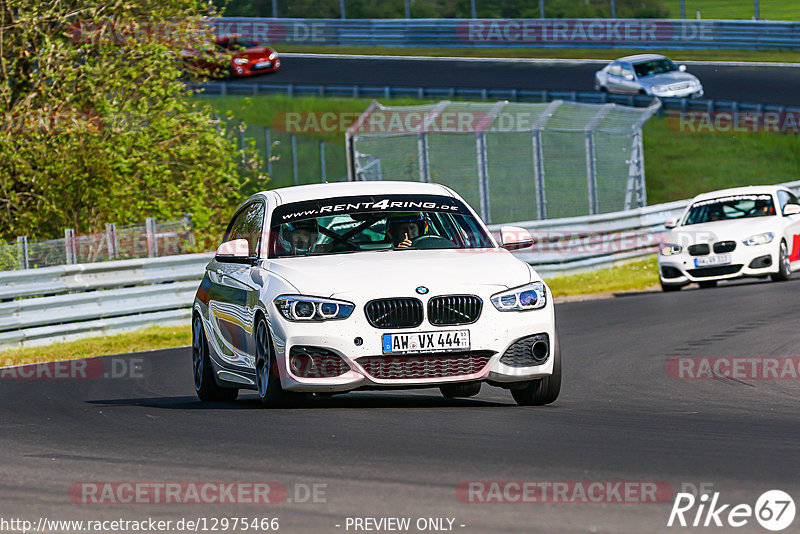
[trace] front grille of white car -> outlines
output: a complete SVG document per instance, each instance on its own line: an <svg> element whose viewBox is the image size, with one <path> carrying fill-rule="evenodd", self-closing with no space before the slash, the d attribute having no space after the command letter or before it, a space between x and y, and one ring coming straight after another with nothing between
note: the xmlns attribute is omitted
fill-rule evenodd
<svg viewBox="0 0 800 534"><path fill-rule="evenodd" d="M431 324L439 326L465 325L476 322L480 316L482 309L482 301L479 297L472 295L450 295L433 297L428 303L428 319Z"/></svg>
<svg viewBox="0 0 800 534"><path fill-rule="evenodd" d="M676 83L668 86L668 88L672 91L677 91L687 89L692 86L690 82L682 82L680 83Z"/></svg>
<svg viewBox="0 0 800 534"><path fill-rule="evenodd" d="M419 326L423 320L423 306L420 300L413 298L391 298L369 301L365 307L365 313L368 320L371 325L376 328L413 328Z"/></svg>
<svg viewBox="0 0 800 534"><path fill-rule="evenodd" d="M732 252L736 247L736 241L721 241L717 242L713 245L713 249L715 253L723 253Z"/></svg>
<svg viewBox="0 0 800 534"><path fill-rule="evenodd" d="M360 358L356 361L371 378L384 380L445 378L472 375L483 371L488 364L494 352L490 351L474 351L463 353L441 353L395 356L388 355L382 356L372 356Z"/></svg>

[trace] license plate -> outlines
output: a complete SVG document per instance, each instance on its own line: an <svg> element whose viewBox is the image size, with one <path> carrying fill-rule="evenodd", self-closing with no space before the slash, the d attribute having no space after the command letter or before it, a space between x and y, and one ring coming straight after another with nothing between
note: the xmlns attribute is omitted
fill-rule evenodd
<svg viewBox="0 0 800 534"><path fill-rule="evenodd" d="M468 330L454 330L452 331L420 332L408 333L383 334L382 338L383 354L402 354L432 352L442 352L470 350L470 338Z"/></svg>
<svg viewBox="0 0 800 534"><path fill-rule="evenodd" d="M272 67L272 62L270 61L264 61L266 62L261 62L255 63L254 68L257 69L268 68Z"/></svg>
<svg viewBox="0 0 800 534"><path fill-rule="evenodd" d="M731 263L732 259L730 254L718 254L720 255L712 256L695 258L694 262L696 267L726 265Z"/></svg>

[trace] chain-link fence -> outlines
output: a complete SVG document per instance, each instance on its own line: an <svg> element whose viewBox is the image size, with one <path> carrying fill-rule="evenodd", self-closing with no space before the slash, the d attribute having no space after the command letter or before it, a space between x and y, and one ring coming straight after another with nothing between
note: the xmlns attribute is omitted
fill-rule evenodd
<svg viewBox="0 0 800 534"><path fill-rule="evenodd" d="M0 270L30 269L61 265L89 263L113 260L166 256L190 252L194 244L194 236L189 215L182 219L160 222L148 218L144 225L117 226L113 224L107 224L105 232L89 234L76 234L73 229L65 229L65 238L39 241L28 241L26 236L18 237L16 243L0 245Z"/></svg>
<svg viewBox="0 0 800 534"><path fill-rule="evenodd" d="M218 117L220 124L227 129L229 135L237 137L240 152L250 143L257 150L265 164L265 171L269 176L269 189L296 185L347 180L346 156L341 146L305 136L251 124L241 120L226 120ZM243 191L247 196L258 191Z"/></svg>
<svg viewBox="0 0 800 534"><path fill-rule="evenodd" d="M405 107L386 107L374 102L346 134L350 163L349 175L351 180L407 180L441 183L454 189L475 207L479 206L484 221L496 223L588 215L624 210L646 205L645 177L641 125L659 109L657 103L647 108L636 108L611 104L584 104L557 100L544 104L443 102L433 105Z"/></svg>

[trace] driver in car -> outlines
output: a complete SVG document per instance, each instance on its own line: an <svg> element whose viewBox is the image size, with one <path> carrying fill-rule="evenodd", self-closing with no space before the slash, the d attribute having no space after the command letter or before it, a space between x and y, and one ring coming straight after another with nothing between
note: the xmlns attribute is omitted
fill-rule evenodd
<svg viewBox="0 0 800 534"><path fill-rule="evenodd" d="M311 254L319 249L317 243L319 236L319 226L316 219L308 219L285 224L281 226L280 235L280 243L287 254L296 255L302 255Z"/></svg>
<svg viewBox="0 0 800 534"><path fill-rule="evenodd" d="M395 248L409 248L413 246L413 242L419 237L427 233L428 227L427 222L421 213L408 213L404 214L390 215L387 220L386 232L392 243Z"/></svg>

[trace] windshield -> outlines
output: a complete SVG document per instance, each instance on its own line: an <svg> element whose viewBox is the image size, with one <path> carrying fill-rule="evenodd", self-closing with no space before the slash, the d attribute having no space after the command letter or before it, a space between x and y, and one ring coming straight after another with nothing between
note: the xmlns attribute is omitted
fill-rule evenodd
<svg viewBox="0 0 800 534"><path fill-rule="evenodd" d="M685 219L684 225L689 225L724 220L760 217L775 215L775 211L772 196L768 194L758 195L740 195L724 197L702 201L693 204Z"/></svg>
<svg viewBox="0 0 800 534"><path fill-rule="evenodd" d="M345 197L293 203L280 206L274 210L271 224L269 258L279 258L390 250L490 248L494 245L480 223L463 203L454 198L431 195L382 195L371 196Z"/></svg>
<svg viewBox="0 0 800 534"><path fill-rule="evenodd" d="M677 71L678 67L670 60L665 58L656 60L648 61L643 63L635 64L634 68L636 75L640 78L668 72Z"/></svg>

